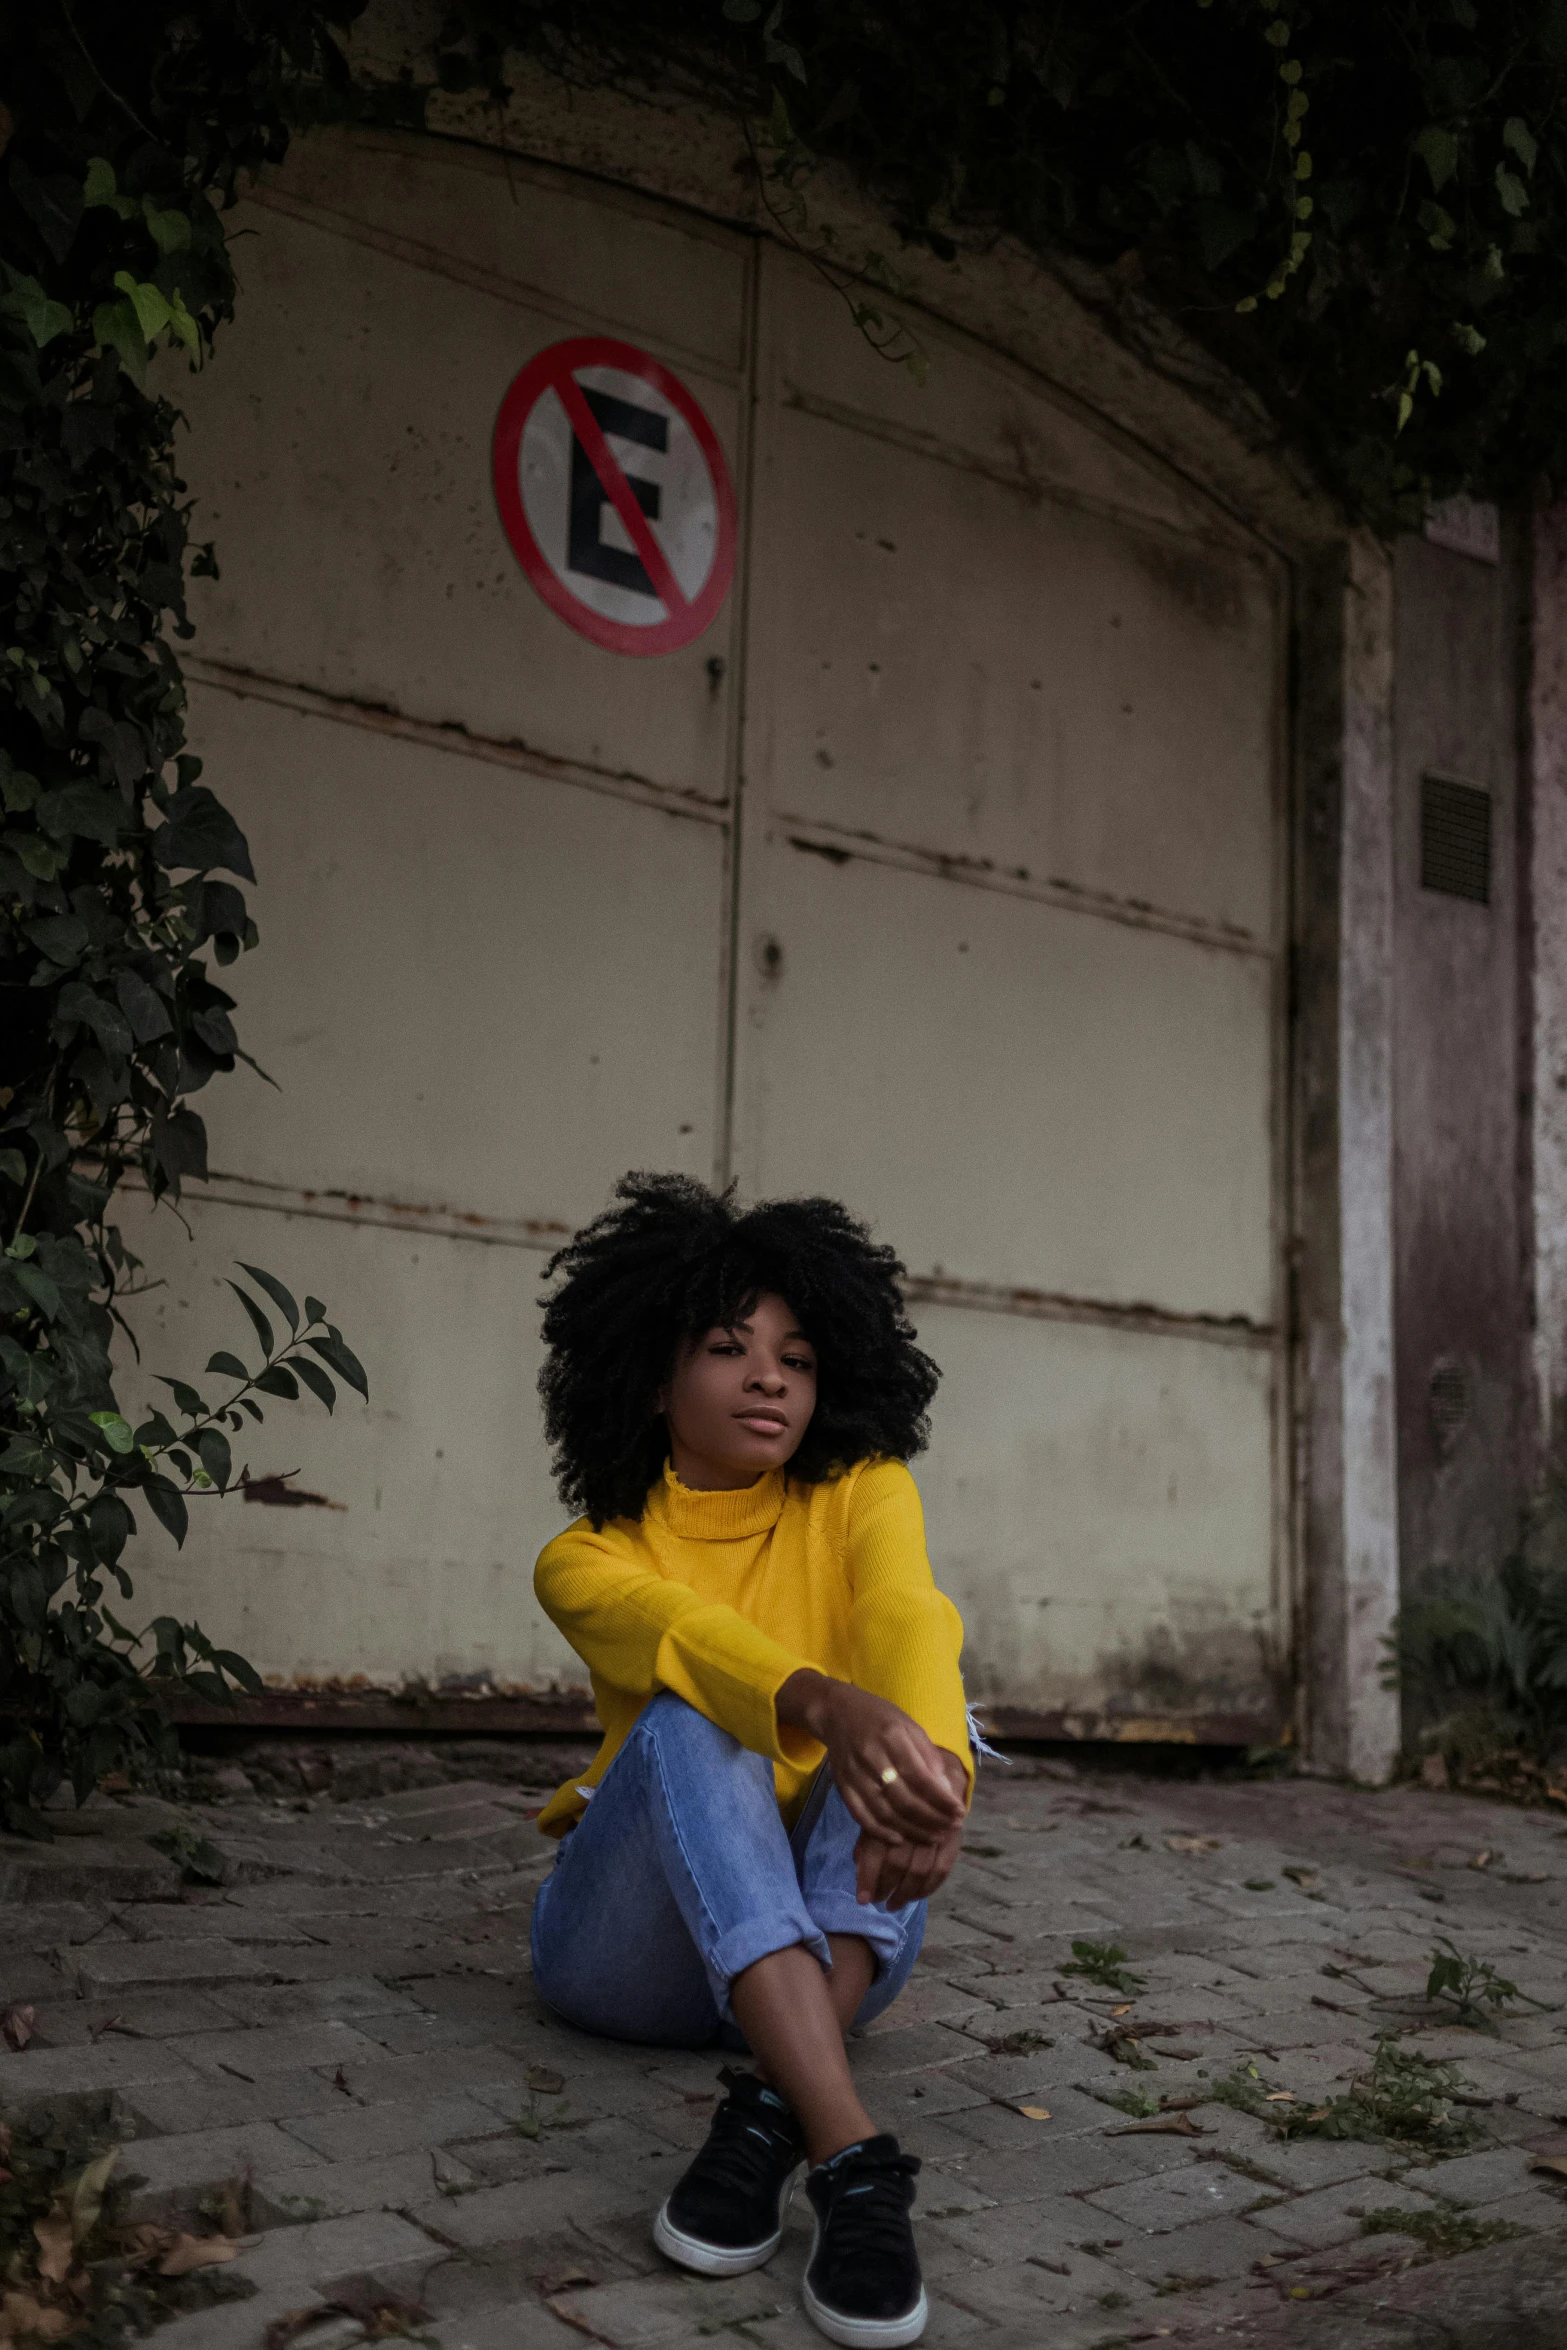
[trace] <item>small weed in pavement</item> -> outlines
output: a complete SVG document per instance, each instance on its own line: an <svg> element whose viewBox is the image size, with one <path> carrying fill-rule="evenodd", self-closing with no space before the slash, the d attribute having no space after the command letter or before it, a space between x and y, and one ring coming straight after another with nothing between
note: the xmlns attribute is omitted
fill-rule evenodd
<svg viewBox="0 0 1567 2350"><path fill-rule="evenodd" d="M1105 1989L1127 1995L1135 1994L1144 1988L1144 1979L1130 1972L1125 1965L1128 1953L1117 1944L1075 1939L1072 1944L1073 1957L1061 1970L1064 1975L1079 1975Z"/></svg>
<svg viewBox="0 0 1567 2350"><path fill-rule="evenodd" d="M1161 2100L1157 2096L1129 2088L1104 2094L1101 2101L1135 2119L1148 2119L1157 2116L1161 2110Z"/></svg>
<svg viewBox="0 0 1567 2350"><path fill-rule="evenodd" d="M1237 2068L1229 2075L1210 2084L1206 2092L1209 2099L1249 2114L1261 2113L1272 2087L1262 2076L1254 2064L1248 2063Z"/></svg>
<svg viewBox="0 0 1567 2350"><path fill-rule="evenodd" d="M1361 2222L1362 2235L1402 2234L1420 2241L1428 2259L1443 2259L1526 2233L1514 2223L1499 2219L1486 2220L1465 2212L1406 2210L1395 2207L1382 2207L1366 2213Z"/></svg>
<svg viewBox="0 0 1567 2350"><path fill-rule="evenodd" d="M983 2043L993 2055L1017 2055L1055 2046L1054 2039L1031 2029L1020 2029L1001 2036L984 2038Z"/></svg>
<svg viewBox="0 0 1567 2350"><path fill-rule="evenodd" d="M1275 2107L1267 2117L1284 2136L1389 2141L1412 2145L1432 2154L1446 2157L1469 2149L1483 2134L1477 2122L1453 2115L1453 2101L1463 2086L1457 2067L1449 2063L1435 2063L1404 2049L1391 2037L1380 2038L1370 2071L1357 2077L1348 2092L1316 2106Z"/></svg>
<svg viewBox="0 0 1567 2350"><path fill-rule="evenodd" d="M565 2101L546 2112L541 2112L535 2096L530 2095L528 2106L507 2125L511 2132L529 2141L537 2140L544 2130L559 2128L572 2128L578 2125Z"/></svg>
<svg viewBox="0 0 1567 2350"><path fill-rule="evenodd" d="M1442 1936L1433 1950L1425 1995L1431 2001L1444 2001L1456 2009L1455 2020L1459 2025L1495 2032L1495 2012L1521 1997L1516 1983L1500 1975L1490 1962L1461 1953L1448 1937Z"/></svg>
<svg viewBox="0 0 1567 2350"><path fill-rule="evenodd" d="M217 1846L188 1825L183 1824L149 1835L145 1840L151 1847L175 1861L181 1869L183 1880L188 1883L221 1886L228 1881L231 1871L229 1860Z"/></svg>

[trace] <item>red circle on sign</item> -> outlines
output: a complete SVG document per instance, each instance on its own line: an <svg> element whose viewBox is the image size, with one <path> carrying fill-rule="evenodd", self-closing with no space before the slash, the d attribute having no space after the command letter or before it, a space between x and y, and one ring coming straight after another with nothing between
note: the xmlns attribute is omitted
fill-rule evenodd
<svg viewBox="0 0 1567 2350"><path fill-rule="evenodd" d="M721 447L708 417L678 378L647 352L609 337L578 337L549 346L527 363L509 386L498 413L493 440L493 477L500 519L512 549L539 595L573 629L605 649L634 656L651 656L676 650L698 637L716 616L732 584L737 538L737 503ZM540 546L526 510L520 477L523 434L540 399L551 391L559 398L576 443L596 472L604 503L614 508L664 609L664 620L643 625L612 619L575 593ZM686 597L576 381L578 370L604 366L645 381L688 427L708 473L717 517L713 559L695 595Z"/></svg>

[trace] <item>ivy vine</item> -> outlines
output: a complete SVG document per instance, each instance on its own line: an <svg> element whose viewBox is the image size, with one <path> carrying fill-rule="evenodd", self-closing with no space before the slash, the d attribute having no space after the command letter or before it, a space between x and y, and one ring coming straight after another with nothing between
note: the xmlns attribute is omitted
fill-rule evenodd
<svg viewBox="0 0 1567 2350"><path fill-rule="evenodd" d="M713 16L677 0L453 0L430 46L431 83L504 101L519 51L578 86L667 84L760 126L758 169L798 203L812 158L847 164L874 193L903 243L952 259L1001 235L1099 270L1108 314L1134 333L1146 305L1173 319L1258 396L1275 427L1349 513L1387 532L1419 524L1428 500L1460 492L1512 500L1567 477L1567 0L1184 0L1051 0L1007 6L910 0L893 12L864 0L712 0ZM869 274L896 283L897 252Z"/></svg>
<svg viewBox="0 0 1567 2350"><path fill-rule="evenodd" d="M171 1618L131 1628L113 1612L133 1596L121 1556L141 1514L183 1540L191 1498L225 1491L235 1479L234 1441L274 1398L309 1390L330 1408L339 1378L363 1392L365 1375L315 1299L301 1311L274 1277L251 1267L241 1296L263 1356L256 1372L225 1352L206 1366L227 1388L214 1403L185 1381L170 1381L170 1406L131 1426L115 1400L110 1344L139 1270L109 1215L116 1186L131 1174L158 1200L206 1173L205 1128L191 1098L243 1056L216 972L256 941L241 884L254 879L245 840L184 746L184 693L175 644L188 635L186 568L213 569L211 550L189 547L189 509L174 464L175 407L148 382L148 354L160 342L201 362L233 305L234 279L220 214L244 171L283 151L287 93L345 78L324 16L312 9L136 5L41 3L0 29L0 815L0 1805L10 1826L26 1829L65 1776L82 1800L103 1774L170 1752L158 1685L180 1678L212 1696L257 1684L250 1666ZM276 1346L266 1301L290 1329Z"/></svg>

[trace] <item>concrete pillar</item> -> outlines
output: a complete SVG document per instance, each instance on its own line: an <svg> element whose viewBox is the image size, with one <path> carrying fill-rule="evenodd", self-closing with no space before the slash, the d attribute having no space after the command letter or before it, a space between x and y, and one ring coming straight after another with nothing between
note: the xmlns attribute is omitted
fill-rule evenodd
<svg viewBox="0 0 1567 2350"><path fill-rule="evenodd" d="M1525 941L1533 1004L1530 1083L1532 1102L1533 1345L1539 1457L1553 1467L1567 1466L1567 504L1539 510L1532 522L1528 759L1524 787L1530 797L1529 892L1532 936Z"/></svg>
<svg viewBox="0 0 1567 2350"><path fill-rule="evenodd" d="M1393 1138L1394 880L1392 573L1385 550L1358 536L1312 569L1303 584L1299 650L1299 818L1296 866L1296 1084L1298 1461L1304 1579L1299 1646L1305 1670L1303 1740L1311 1760L1371 1782L1386 1778L1399 1748L1399 1699L1382 1685L1383 1645L1398 1608L1399 1563L1394 1361Z"/></svg>

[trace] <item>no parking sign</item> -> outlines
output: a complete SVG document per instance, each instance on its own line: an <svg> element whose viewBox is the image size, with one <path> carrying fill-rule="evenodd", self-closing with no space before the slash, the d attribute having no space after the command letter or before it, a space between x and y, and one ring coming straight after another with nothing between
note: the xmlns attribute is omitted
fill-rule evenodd
<svg viewBox="0 0 1567 2350"><path fill-rule="evenodd" d="M536 355L513 380L499 410L493 444L494 483L501 520L513 550L540 596L576 631L606 649L639 657L673 651L701 635L721 606L732 581L737 533L734 491L717 437L703 410L678 378L644 350L606 337L563 340Z"/></svg>

